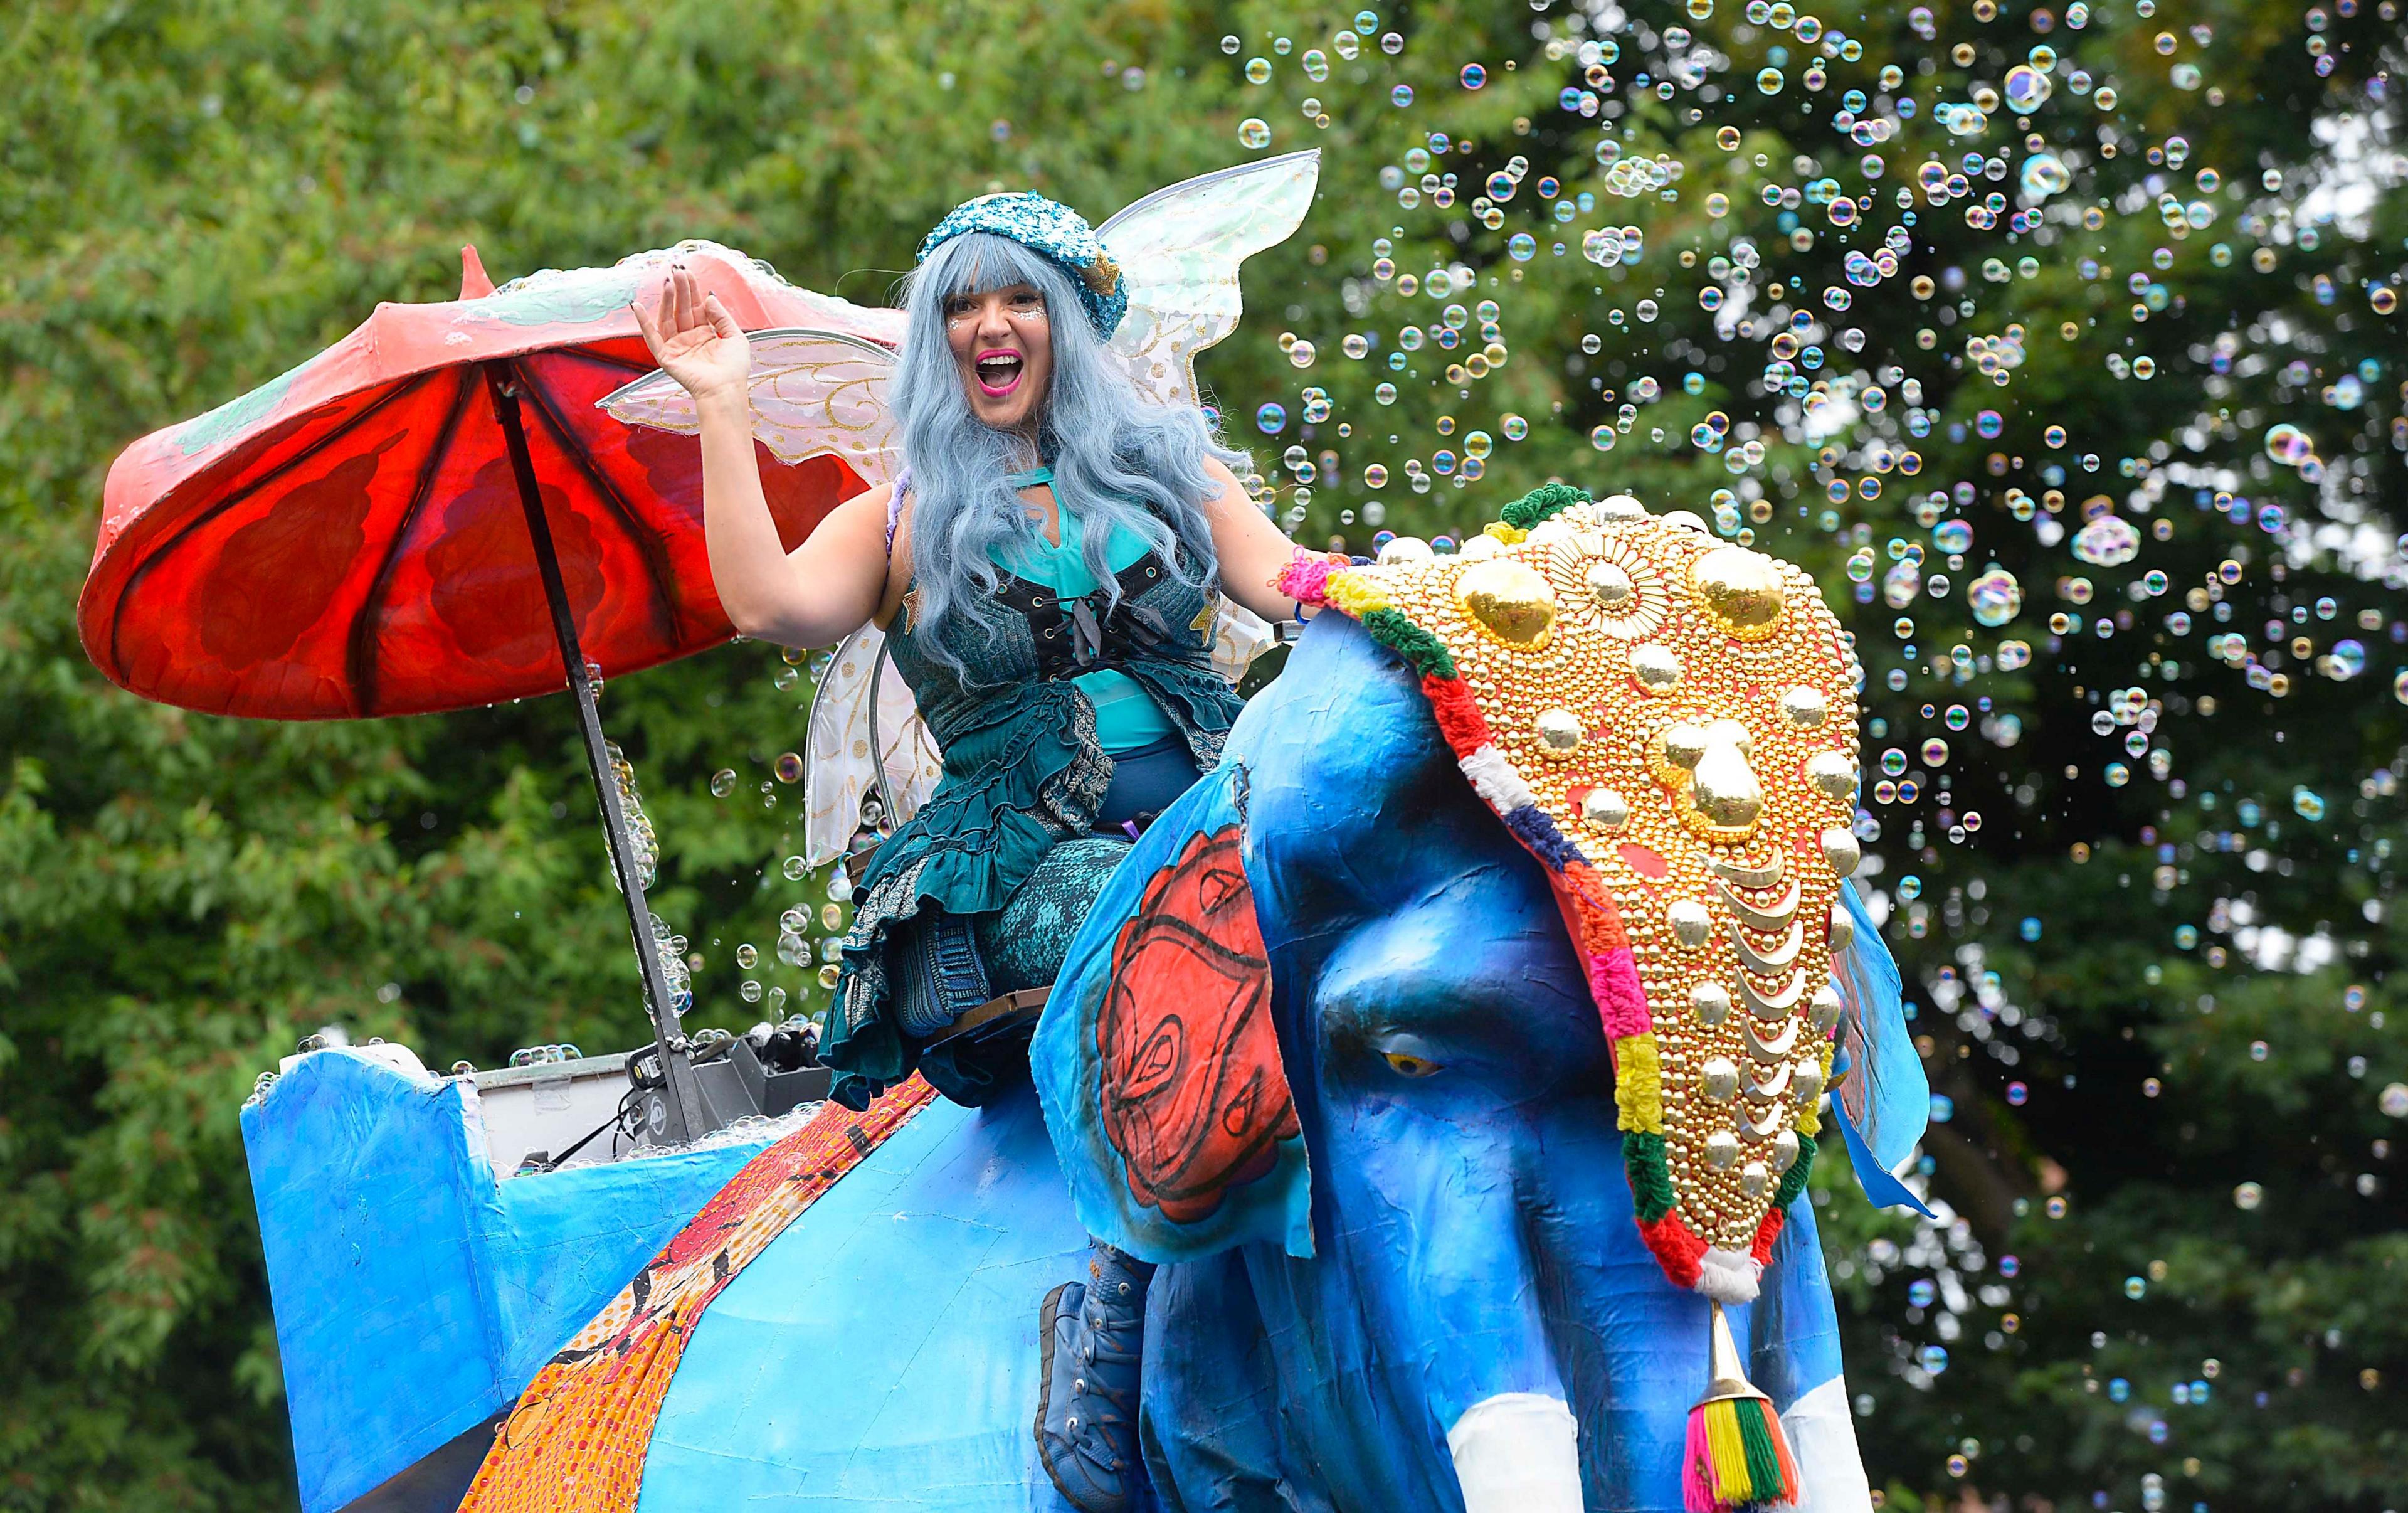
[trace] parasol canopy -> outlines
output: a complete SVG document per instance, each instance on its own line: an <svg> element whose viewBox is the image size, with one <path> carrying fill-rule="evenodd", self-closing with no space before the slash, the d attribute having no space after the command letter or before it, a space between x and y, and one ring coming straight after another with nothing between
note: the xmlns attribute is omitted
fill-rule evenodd
<svg viewBox="0 0 2408 1513"><path fill-rule="evenodd" d="M892 347L901 338L901 312L855 306L789 285L766 265L714 243L688 242L599 268L538 273L494 289L468 247L459 301L382 305L349 337L289 372L207 413L138 440L110 468L97 547L78 611L85 651L110 680L143 698L205 712L280 719L352 718L453 710L562 690L562 655L491 384L517 393L542 505L584 658L613 676L705 649L735 634L712 588L704 542L699 444L694 437L622 425L595 402L653 367L628 306L681 260L744 328L810 326ZM831 454L787 464L756 443L764 488L789 551L839 501L867 486L856 469Z"/></svg>

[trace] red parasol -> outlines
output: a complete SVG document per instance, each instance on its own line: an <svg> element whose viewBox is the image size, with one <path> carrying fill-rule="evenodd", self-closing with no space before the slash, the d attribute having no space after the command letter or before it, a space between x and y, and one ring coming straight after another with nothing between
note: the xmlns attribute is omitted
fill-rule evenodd
<svg viewBox="0 0 2408 1513"><path fill-rule="evenodd" d="M624 425L595 410L595 401L653 367L627 306L681 259L746 329L804 325L895 344L902 316L808 293L731 249L695 242L600 268L537 274L495 292L468 248L460 301L423 305L383 304L351 335L295 369L209 412L136 441L109 470L97 550L79 609L85 650L110 680L145 698L212 713L290 719L414 713L482 705L563 687L552 621L488 377L522 399L527 444L585 657L612 676L710 647L734 634L712 589L703 541L698 442L692 437ZM759 448L765 488L789 549L864 481L833 455L787 466Z"/></svg>
<svg viewBox="0 0 2408 1513"><path fill-rule="evenodd" d="M495 290L469 247L458 302L382 306L347 339L285 375L200 417L137 440L109 470L97 550L78 610L86 652L112 681L145 698L212 713L285 719L360 717L455 709L570 689L658 1044L656 1072L638 1082L654 1139L687 1140L750 1110L716 1106L694 1070L663 970L587 668L624 673L716 644L734 634L711 585L704 543L699 447L695 438L624 425L595 408L597 400L653 367L629 306L681 261L746 329L805 325L895 345L903 318L800 291L732 249L693 242L601 268L538 274ZM755 443L766 494L789 551L864 480L834 455L786 466Z"/></svg>

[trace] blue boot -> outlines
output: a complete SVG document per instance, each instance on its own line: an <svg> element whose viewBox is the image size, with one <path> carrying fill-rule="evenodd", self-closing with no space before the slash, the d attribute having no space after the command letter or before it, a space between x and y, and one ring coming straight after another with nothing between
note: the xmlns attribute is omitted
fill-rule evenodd
<svg viewBox="0 0 2408 1513"><path fill-rule="evenodd" d="M1063 1496L1084 1513L1125 1513L1132 1506L1140 1472L1136 1422L1146 1290L1155 1268L1096 1242L1087 1283L1065 1283L1046 1297L1039 1319L1044 1356L1036 1436L1042 1464Z"/></svg>

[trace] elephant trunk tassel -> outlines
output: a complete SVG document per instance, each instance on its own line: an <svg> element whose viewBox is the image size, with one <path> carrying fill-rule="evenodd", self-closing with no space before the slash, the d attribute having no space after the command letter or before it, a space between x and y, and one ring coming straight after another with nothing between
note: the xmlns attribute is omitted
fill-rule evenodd
<svg viewBox="0 0 2408 1513"><path fill-rule="evenodd" d="M1771 1400L1749 1382L1721 1303L1713 1302L1711 1306L1710 1383L1703 1398L1691 1409L1686 1436L1685 1513L1738 1513L1742 1510L1795 1505L1799 1491L1799 1476Z"/></svg>

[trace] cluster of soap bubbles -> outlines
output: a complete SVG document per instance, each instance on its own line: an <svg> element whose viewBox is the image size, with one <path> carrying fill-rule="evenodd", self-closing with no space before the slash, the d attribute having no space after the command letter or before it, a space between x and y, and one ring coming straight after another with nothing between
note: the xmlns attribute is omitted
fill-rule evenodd
<svg viewBox="0 0 2408 1513"><path fill-rule="evenodd" d="M648 890L657 885L660 849L657 834L642 801L632 764L616 742L606 743L606 754L629 837L631 854L629 858L640 886ZM611 876L615 886L619 879L615 870Z"/></svg>
<svg viewBox="0 0 2408 1513"><path fill-rule="evenodd" d="M1442 37L1401 35L1366 10L1326 44L1368 66L1344 78L1306 72L1315 124L1361 122L1361 140L1391 142L1379 173L1323 187L1378 216L1360 245L1327 250L1344 324L1283 335L1283 350L1343 353L1309 411L1289 396L1252 396L1258 429L1285 447L1246 481L1265 508L1313 545L1379 553L1404 529L1443 553L1548 470L1696 511L1719 536L1842 569L1871 700L1860 840L1917 875L1861 882L1907 941L1969 932L1999 907L1979 880L1931 886L1944 852L2046 813L2051 789L2082 783L2159 809L2138 831L2134 884L2165 900L2210 856L2276 867L2275 819L2330 835L2350 809L2315 790L2248 797L2203 775L2216 752L2175 734L2209 718L2274 721L2306 686L2365 679L2408 703L2408 542L2385 523L2383 473L2408 449L2408 367L2398 354L2399 253L2374 247L2346 189L2217 153L2203 113L2224 108L2229 44L2203 21L2157 28L2153 0L2122 16L2093 6L1907 10L1903 48L1885 17L1821 18L1787 0L1687 0L1685 24L1538 0L1541 60L1444 57ZM2032 1095L2011 1069L2051 1031L1967 945L1942 982L1971 1054L2006 1067L2009 1107ZM2233 901L2167 928L2170 949L2212 969L2322 960ZM2343 180L2397 194L2408 162L2366 118L2388 86L2373 72L2358 94L2312 106L2358 149ZM1909 1368L1937 1376L1960 1318L2006 1306L2013 1257L1979 1288L1925 1285L1938 1339ZM1272 34L1224 45L1265 63L1245 88L1275 98L1296 41ZM2084 761L2031 768L2035 720L2091 732ZM2319 74L2334 75L2330 21L2362 0L2302 18ZM2004 916L2024 944L2049 941L2044 905ZM2390 798L2399 771L2368 774L2359 800ZM1944 1233L1915 1263L1957 1272ZM2132 413L2175 416L2163 431L2137 435Z"/></svg>
<svg viewBox="0 0 2408 1513"><path fill-rule="evenodd" d="M559 1063L581 1059L583 1054L578 1045L572 1043L553 1043L516 1049L509 1056L508 1064L511 1069Z"/></svg>
<svg viewBox="0 0 2408 1513"><path fill-rule="evenodd" d="M786 1014L791 1000L796 1013L813 1019L823 1016L840 977L841 944L852 923L848 906L854 894L850 868L879 840L884 814L875 795L865 801L852 854L844 861L821 869L795 850L802 819L798 805L781 805L788 788L807 782L810 765L799 752L788 750L751 759L767 772L752 781L765 814L777 824L774 876L800 889L806 901L788 904L777 917L772 948L767 952L752 941L738 940L730 951L738 976L734 986L737 998L775 1016ZM834 658L830 653L786 649L769 675L772 690L791 700L794 731L799 732L821 683L828 676ZM685 1003L692 1003L691 973L708 960L680 936L673 942ZM721 768L709 779L709 793L724 801L746 784L734 768ZM785 982L774 981L782 967L794 973Z"/></svg>

